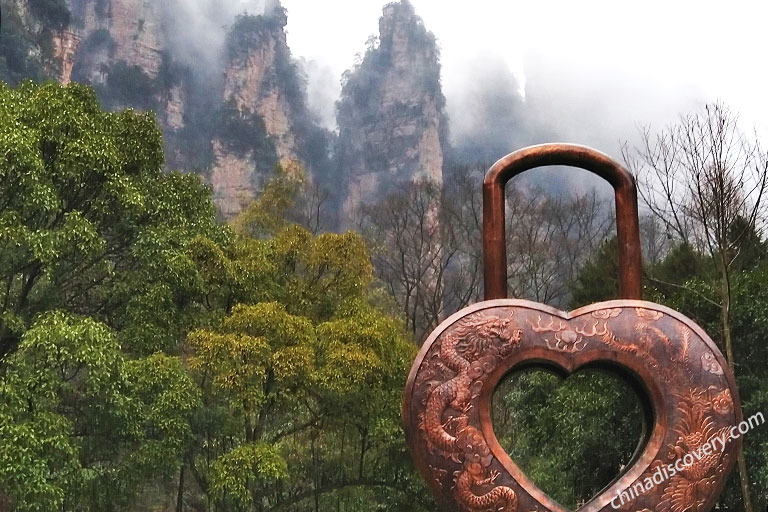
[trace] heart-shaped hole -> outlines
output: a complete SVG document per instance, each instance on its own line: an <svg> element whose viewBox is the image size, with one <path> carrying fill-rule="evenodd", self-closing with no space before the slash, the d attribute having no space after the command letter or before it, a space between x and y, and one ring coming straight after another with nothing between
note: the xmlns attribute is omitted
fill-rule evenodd
<svg viewBox="0 0 768 512"><path fill-rule="evenodd" d="M619 477L645 447L653 422L642 388L616 371L602 367L584 367L568 376L559 369L540 364L516 369L505 376L495 389L492 401L492 419L494 432L501 446L518 466L540 489L569 510L578 509Z"/></svg>

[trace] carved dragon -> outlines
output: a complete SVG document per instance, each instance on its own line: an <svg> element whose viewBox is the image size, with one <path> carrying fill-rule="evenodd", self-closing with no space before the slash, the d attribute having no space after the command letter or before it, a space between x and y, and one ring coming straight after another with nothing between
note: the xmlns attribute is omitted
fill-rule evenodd
<svg viewBox="0 0 768 512"><path fill-rule="evenodd" d="M469 423L473 383L494 367L498 357L504 357L521 342L522 331L511 328L511 321L493 316L483 316L465 319L443 337L439 351L439 360L456 375L431 391L427 400L425 411L421 417L420 428L424 433L430 453L437 451L442 455L462 465L462 469L455 473L454 491L459 503L469 512L477 512L493 509L508 512L516 512L518 507L517 497L513 489L500 485L485 493L478 494L475 488L492 484L499 474L488 469L493 458L482 433ZM451 409L457 412L444 421L444 414Z"/></svg>

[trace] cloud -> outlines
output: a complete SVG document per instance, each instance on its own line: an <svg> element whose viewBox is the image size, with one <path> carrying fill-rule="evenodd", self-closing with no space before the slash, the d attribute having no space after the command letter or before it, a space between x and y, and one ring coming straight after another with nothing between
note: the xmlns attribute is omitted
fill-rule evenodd
<svg viewBox="0 0 768 512"><path fill-rule="evenodd" d="M221 56L225 40L227 27L233 23L236 16L243 13L262 14L274 4L275 0L174 0L162 3L163 7L167 42L174 59L204 74L219 73L222 65Z"/></svg>
<svg viewBox="0 0 768 512"><path fill-rule="evenodd" d="M339 98L341 89L340 78L331 66L316 60L308 60L300 57L299 62L307 79L307 106L323 127L333 131L337 130L335 103Z"/></svg>
<svg viewBox="0 0 768 512"><path fill-rule="evenodd" d="M454 80L451 85L450 94L447 98L447 109L450 122L451 139L454 147L456 162L461 164L490 163L524 144L525 133L530 129L525 124L525 106L517 79L503 60L493 56L483 56L466 63L466 73Z"/></svg>
<svg viewBox="0 0 768 512"><path fill-rule="evenodd" d="M447 89L447 106L450 119L454 161L459 164L479 163L489 165L506 154L529 145L553 142L566 142L591 146L621 161L621 143L637 143L640 126L649 125L660 128L704 104L705 94L696 86L679 82L670 84L641 68L629 73L613 73L598 63L564 54L560 58L532 53L523 62L525 90L520 92L520 78L514 74L505 60L498 56L479 56L467 62L462 80L454 76ZM530 180L555 192L571 193L597 188L606 194L612 194L610 186L585 171L552 168L521 176L521 180Z"/></svg>

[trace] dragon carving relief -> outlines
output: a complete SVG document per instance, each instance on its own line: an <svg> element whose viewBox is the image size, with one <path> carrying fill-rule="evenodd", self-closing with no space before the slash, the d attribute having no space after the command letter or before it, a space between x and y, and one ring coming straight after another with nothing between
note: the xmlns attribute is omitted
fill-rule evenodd
<svg viewBox="0 0 768 512"><path fill-rule="evenodd" d="M664 405L669 413L663 444L650 465L635 481L642 481L660 464L665 464L696 450L716 436L721 436L735 418L730 385L717 356L685 322L666 318L660 311L639 307L606 307L568 319L537 308L504 307L472 312L456 320L439 334L425 350L418 370L413 376L415 433L429 463L427 472L434 486L462 512L526 512L533 510L563 512L561 508L551 501L544 503L510 475L495 455L484 434L478 410L478 400L489 378L506 359L530 349L543 350L568 358L578 356L599 361L599 354L619 353L648 369L658 388L669 389ZM707 510L732 458L727 449L702 458L652 491L621 507L625 510L640 511L648 509L664 512L701 512ZM611 504L599 509L587 504L583 510L612 511Z"/></svg>
<svg viewBox="0 0 768 512"><path fill-rule="evenodd" d="M464 319L441 340L439 351L439 361L456 375L435 387L427 396L424 412L421 416L419 428L423 433L430 453L437 453L461 465L460 469L455 472L453 490L458 503L466 510L472 512L486 511L501 505L506 512L516 512L518 505L517 495L513 489L499 485L486 492L477 492L479 488L493 485L499 473L488 468L493 457L482 433L470 423L469 415L473 390L476 395L480 388L475 385L480 377L493 370L498 358L505 356L521 342L522 331L513 327L510 320L492 316L477 316ZM437 485L443 485L438 477Z"/></svg>

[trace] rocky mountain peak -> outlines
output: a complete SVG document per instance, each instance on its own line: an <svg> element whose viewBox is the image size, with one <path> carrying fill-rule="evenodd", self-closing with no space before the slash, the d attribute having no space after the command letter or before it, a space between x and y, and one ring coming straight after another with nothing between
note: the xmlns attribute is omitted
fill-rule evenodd
<svg viewBox="0 0 768 512"><path fill-rule="evenodd" d="M417 15L412 5L406 0L399 2L387 4L383 9L382 15L379 21L379 34L378 38L380 46L382 52L391 54L394 60L398 61L397 57L406 55L412 52L427 53L426 58L437 61L435 38L424 26L422 19Z"/></svg>
<svg viewBox="0 0 768 512"><path fill-rule="evenodd" d="M215 196L225 218L234 215L260 190L265 180L270 177L275 164L280 163L287 169L297 162L312 176L323 173L329 150L329 139L310 114L306 105L305 77L291 55L286 39L287 14L277 1L268 4L262 16L240 15L229 31L226 41L226 68L224 74L224 100L235 118L246 121L249 130L261 133L256 138L261 142L238 153L226 150L228 136L242 137L242 133L220 134L213 142L213 165L211 177Z"/></svg>
<svg viewBox="0 0 768 512"><path fill-rule="evenodd" d="M337 106L339 129L339 176L341 195L342 225L349 225L357 207L374 201L400 182L424 178L440 183L442 179L444 151L447 146L447 121L444 110L445 102L440 83L439 53L434 35L428 31L410 3L405 0L385 5L379 24L378 41L372 41L361 63L346 73L341 98Z"/></svg>
<svg viewBox="0 0 768 512"><path fill-rule="evenodd" d="M408 0L391 3L383 8L377 37L372 38L362 60L343 76L342 96L336 104L338 135L323 128L307 106L307 78L300 62L293 58L286 37L288 14L278 0L266 0L257 13L243 13L243 4L234 0L47 0L45 10L35 0L6 0L11 6L3 12L4 36L27 45L18 51L0 51L0 76L14 84L25 78L81 82L93 86L104 108L116 111L127 107L154 112L163 130L167 168L200 173L210 184L223 217L232 218L260 191L278 163L291 168L296 161L313 183L335 197L324 206L341 218L327 220L327 224L346 228L359 206L373 202L402 183L422 178L441 183L447 138L445 103L440 84L439 52L436 41Z"/></svg>

